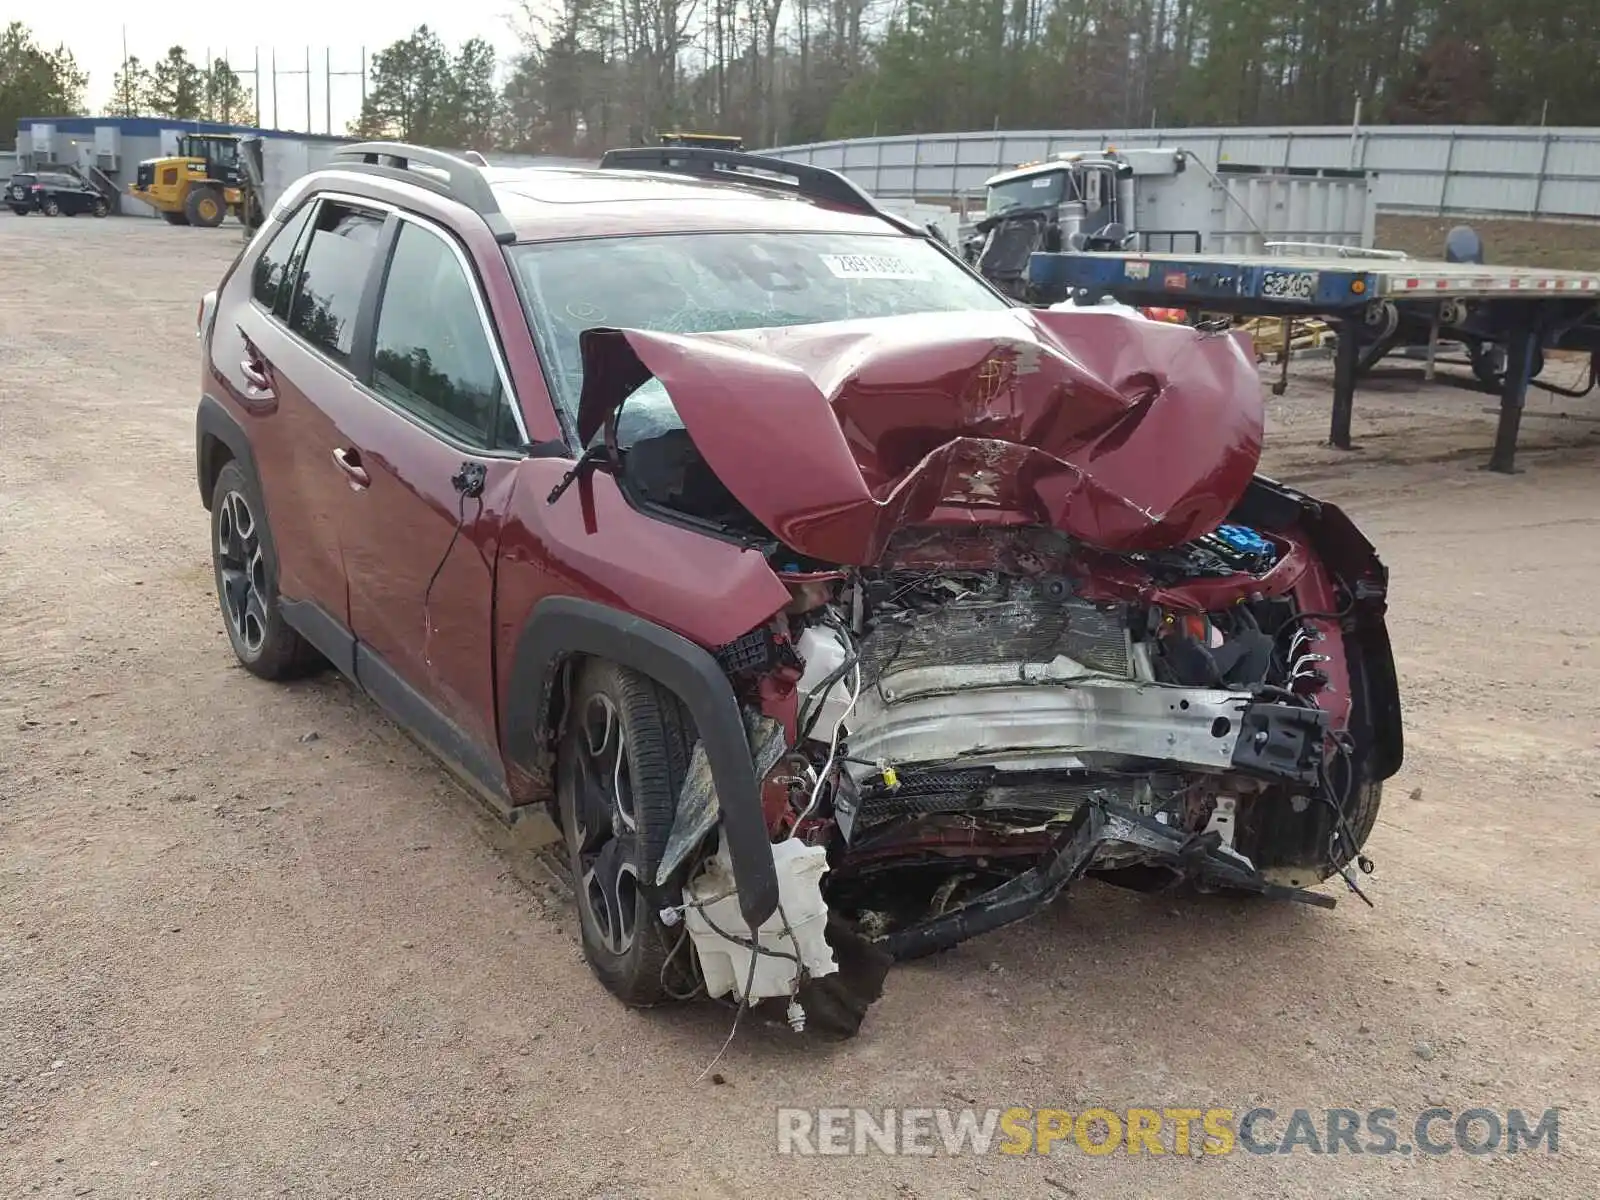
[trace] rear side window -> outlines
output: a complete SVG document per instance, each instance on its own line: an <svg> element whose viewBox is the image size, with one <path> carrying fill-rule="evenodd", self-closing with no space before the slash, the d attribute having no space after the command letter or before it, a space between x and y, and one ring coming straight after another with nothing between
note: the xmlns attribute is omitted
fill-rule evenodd
<svg viewBox="0 0 1600 1200"><path fill-rule="evenodd" d="M458 441L480 448L496 448L510 444L510 418L491 346L476 304L474 288L456 255L442 238L410 222L402 222L388 271L376 323L372 387L382 396Z"/></svg>
<svg viewBox="0 0 1600 1200"><path fill-rule="evenodd" d="M335 359L347 360L352 347L356 317L382 224L381 216L326 201L319 206L299 275L289 317L290 329Z"/></svg>
<svg viewBox="0 0 1600 1200"><path fill-rule="evenodd" d="M295 248L315 206L315 201L306 203L292 216L268 243L255 263L252 272L252 295L255 301L270 312L276 308L284 282L289 276Z"/></svg>

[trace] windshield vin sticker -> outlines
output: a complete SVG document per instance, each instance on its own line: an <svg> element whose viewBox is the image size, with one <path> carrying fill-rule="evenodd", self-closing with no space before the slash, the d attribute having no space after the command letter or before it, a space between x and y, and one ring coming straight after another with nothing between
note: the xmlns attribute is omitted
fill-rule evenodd
<svg viewBox="0 0 1600 1200"><path fill-rule="evenodd" d="M922 280L928 277L924 271L901 259L890 256L861 254L826 254L820 256L823 263L835 277L845 279L871 279Z"/></svg>

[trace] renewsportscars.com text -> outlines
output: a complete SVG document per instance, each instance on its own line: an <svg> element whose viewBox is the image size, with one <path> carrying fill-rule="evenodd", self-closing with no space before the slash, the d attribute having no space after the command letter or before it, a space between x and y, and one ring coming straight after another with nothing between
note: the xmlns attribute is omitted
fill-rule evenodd
<svg viewBox="0 0 1600 1200"><path fill-rule="evenodd" d="M1200 1156L1245 1153L1260 1155L1508 1155L1528 1152L1559 1153L1559 1108L1540 1110L1431 1107L1409 1115L1392 1108L1252 1109L1181 1107L1111 1109L1097 1106L1077 1110L1015 1107L979 1110L971 1108L779 1108L776 1114L777 1152L784 1155L1044 1155L1060 1153Z"/></svg>

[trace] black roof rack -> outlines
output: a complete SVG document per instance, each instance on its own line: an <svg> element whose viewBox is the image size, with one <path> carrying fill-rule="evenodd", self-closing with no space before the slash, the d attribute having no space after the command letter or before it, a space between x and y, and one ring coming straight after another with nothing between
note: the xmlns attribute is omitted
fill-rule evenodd
<svg viewBox="0 0 1600 1200"><path fill-rule="evenodd" d="M501 210L480 167L460 157L433 149L398 142L366 142L340 147L333 156L333 165L358 168L390 178L424 187L464 204L480 216L500 243L516 241L515 231Z"/></svg>
<svg viewBox="0 0 1600 1200"><path fill-rule="evenodd" d="M753 153L701 146L663 145L608 150L599 163L601 169L667 172L786 191L807 199L830 203L849 210L884 217L869 195L844 176L829 169Z"/></svg>

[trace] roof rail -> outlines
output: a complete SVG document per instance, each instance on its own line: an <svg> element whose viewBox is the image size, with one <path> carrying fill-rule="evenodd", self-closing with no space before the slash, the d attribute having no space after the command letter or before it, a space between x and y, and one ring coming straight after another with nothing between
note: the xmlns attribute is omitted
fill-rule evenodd
<svg viewBox="0 0 1600 1200"><path fill-rule="evenodd" d="M365 142L340 147L333 155L332 164L356 168L427 188L463 203L479 215L499 242L510 243L516 240L515 230L502 212L480 167L460 157L433 149L397 142Z"/></svg>
<svg viewBox="0 0 1600 1200"><path fill-rule="evenodd" d="M844 176L829 169L758 154L701 146L674 146L662 145L608 150L601 158L600 169L657 171L787 191L807 199L826 202L864 214L883 216L869 195Z"/></svg>

